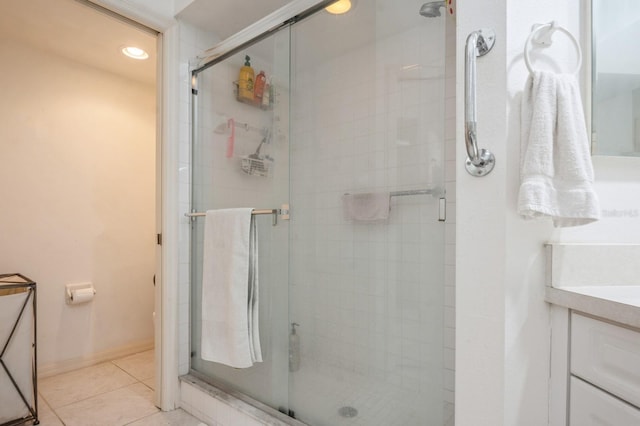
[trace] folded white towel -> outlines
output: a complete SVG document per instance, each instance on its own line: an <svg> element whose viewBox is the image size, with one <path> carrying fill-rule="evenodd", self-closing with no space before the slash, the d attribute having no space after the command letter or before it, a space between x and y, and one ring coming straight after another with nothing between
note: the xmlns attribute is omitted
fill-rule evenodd
<svg viewBox="0 0 640 426"><path fill-rule="evenodd" d="M390 208L390 192L382 192L380 193L372 193L344 194L342 197L345 217L350 220L363 221L383 221L388 219Z"/></svg>
<svg viewBox="0 0 640 426"><path fill-rule="evenodd" d="M249 294L248 301L248 317L249 337L250 351L253 362L262 362L262 358L259 331L259 293L258 278L259 274L258 265L258 233L255 215L251 217L250 229L249 252L249 264L248 268L249 272L248 290Z"/></svg>
<svg viewBox="0 0 640 426"><path fill-rule="evenodd" d="M253 363L262 361L258 323L258 301L257 234L251 208L206 211L203 257L201 359L225 364L237 368L251 367Z"/></svg>
<svg viewBox="0 0 640 426"><path fill-rule="evenodd" d="M554 226L561 227L584 225L599 219L600 211L598 199L592 187L594 178L590 152L590 144L588 139L578 84L573 75L567 74L558 74L542 71L536 71L528 78L522 100L521 123L521 183L518 202L518 213L527 218L547 216L552 218Z"/></svg>

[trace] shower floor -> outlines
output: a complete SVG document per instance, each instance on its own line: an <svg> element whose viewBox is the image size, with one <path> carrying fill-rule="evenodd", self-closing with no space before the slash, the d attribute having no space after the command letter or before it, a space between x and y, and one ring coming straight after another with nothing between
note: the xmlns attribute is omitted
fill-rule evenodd
<svg viewBox="0 0 640 426"><path fill-rule="evenodd" d="M306 421L315 426L373 426L442 425L446 426L453 425L453 404L443 402L441 398L435 398L417 390L411 390L390 384L381 387L380 381L353 372L331 373L327 371L301 370L292 374L291 385L291 405L300 421ZM296 395L295 389L303 389L313 389L313 398L302 398ZM351 407L358 411L356 417L344 417L340 412L342 407ZM442 394L442 384L435 392ZM348 409L341 413L354 413Z"/></svg>

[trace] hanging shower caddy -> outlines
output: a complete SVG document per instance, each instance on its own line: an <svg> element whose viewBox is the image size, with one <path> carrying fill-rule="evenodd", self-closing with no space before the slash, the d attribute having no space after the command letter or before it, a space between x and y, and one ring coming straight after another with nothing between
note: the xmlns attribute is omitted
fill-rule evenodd
<svg viewBox="0 0 640 426"><path fill-rule="evenodd" d="M264 110L272 110L275 100L275 91L272 85L269 86L269 101L265 106L262 99L258 98L253 98L251 99L239 96L239 82L234 80L233 85L234 94L236 101L245 104Z"/></svg>

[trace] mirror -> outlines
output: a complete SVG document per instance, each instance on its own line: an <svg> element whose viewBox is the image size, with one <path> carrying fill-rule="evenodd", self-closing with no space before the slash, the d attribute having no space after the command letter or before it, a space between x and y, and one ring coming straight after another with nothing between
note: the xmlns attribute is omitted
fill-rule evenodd
<svg viewBox="0 0 640 426"><path fill-rule="evenodd" d="M640 47L638 43L640 39L640 1L636 0L592 0L592 151L593 155L624 156L640 156Z"/></svg>

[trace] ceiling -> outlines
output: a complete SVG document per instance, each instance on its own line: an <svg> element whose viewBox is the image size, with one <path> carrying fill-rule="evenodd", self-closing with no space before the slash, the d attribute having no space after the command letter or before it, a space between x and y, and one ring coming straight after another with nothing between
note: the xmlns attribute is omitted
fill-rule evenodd
<svg viewBox="0 0 640 426"><path fill-rule="evenodd" d="M156 35L86 5L87 0L1 0L0 5L0 37L4 40L11 40L147 84L155 84L157 60L156 53ZM329 56L350 50L367 40L396 32L415 25L431 26L436 22L420 17L417 12L423 0L405 0L398 2L391 0L376 0L373 7L366 7L366 0L354 1L354 10L346 15L334 17L325 13L319 13L316 18L305 24L304 38L309 40L303 43L303 34L298 34L302 45L306 46L311 63L324 60ZM177 15L180 19L225 39L287 4L292 0L195 0ZM143 61L133 60L122 55L120 51L121 46L135 44L150 53L150 59Z"/></svg>
<svg viewBox="0 0 640 426"><path fill-rule="evenodd" d="M0 37L4 40L11 40L109 72L146 84L155 84L156 74L156 49L157 37L153 34L74 0L0 0ZM133 45L144 49L151 56L146 60L137 60L126 57L120 52L123 45Z"/></svg>
<svg viewBox="0 0 640 426"><path fill-rule="evenodd" d="M424 43L442 43L444 18L424 18L418 13L425 0L352 0L352 10L344 15L332 15L322 11L302 22L302 26L296 25L302 30L296 32L297 44L300 48L295 51L302 63L313 65L347 52L373 40L381 39L417 26L422 26L426 29L431 28L434 34L440 34L442 37L425 38ZM179 19L216 36L223 40L233 35L267 15L291 2L290 0L261 0L257 1L223 0L195 0L177 15Z"/></svg>
<svg viewBox="0 0 640 426"><path fill-rule="evenodd" d="M214 33L223 40L243 29L281 7L292 1L290 0L262 0L250 1L228 0L195 0L182 11L178 15L178 17L201 29Z"/></svg>

